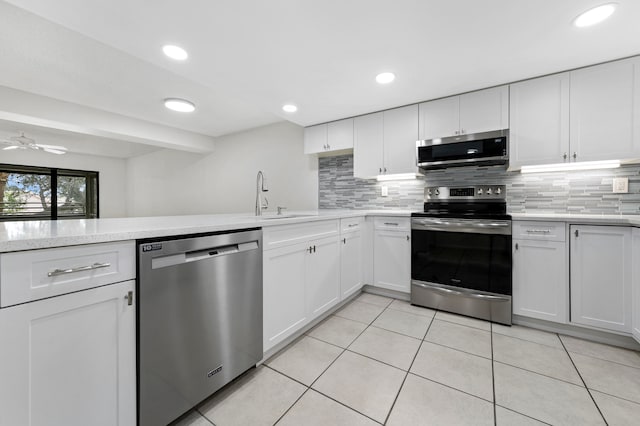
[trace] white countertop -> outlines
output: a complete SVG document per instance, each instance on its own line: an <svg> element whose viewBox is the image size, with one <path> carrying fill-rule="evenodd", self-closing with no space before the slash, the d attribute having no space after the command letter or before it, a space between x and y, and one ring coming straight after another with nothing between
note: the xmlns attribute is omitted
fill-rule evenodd
<svg viewBox="0 0 640 426"><path fill-rule="evenodd" d="M299 223L322 220L362 216L387 216L410 217L411 211L407 210L319 210L317 211L305 211L285 212L280 219L273 212L258 218L250 213L174 216L68 220L48 221L26 221L0 222L0 252L7 252L96 243L212 232ZM528 213L512 213L513 220L558 221L580 224L596 224L640 226L640 215L591 215Z"/></svg>
<svg viewBox="0 0 640 426"><path fill-rule="evenodd" d="M561 213L557 214L553 213L511 213L512 219L517 220L548 221L558 221L576 224L591 224L614 225L618 225L635 226L640 227L640 215L609 215L567 214Z"/></svg>
<svg viewBox="0 0 640 426"><path fill-rule="evenodd" d="M0 222L0 252L7 252L85 244L201 233L270 226L368 215L401 216L410 217L410 211L390 210L320 210L308 211L284 212L281 219L273 213L258 217L250 213L151 217L93 219L76 219L52 221L24 221ZM291 215L300 215L292 218Z"/></svg>

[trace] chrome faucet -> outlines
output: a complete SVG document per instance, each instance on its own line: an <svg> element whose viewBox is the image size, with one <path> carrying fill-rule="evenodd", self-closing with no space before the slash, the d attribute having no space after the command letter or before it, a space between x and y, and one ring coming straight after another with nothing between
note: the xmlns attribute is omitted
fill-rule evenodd
<svg viewBox="0 0 640 426"><path fill-rule="evenodd" d="M268 208L268 201L266 197L264 197L264 204L261 195L264 192L268 192L266 185L264 176L262 172L263 171L259 171L257 175L256 184L256 195L255 216L262 216L262 210Z"/></svg>

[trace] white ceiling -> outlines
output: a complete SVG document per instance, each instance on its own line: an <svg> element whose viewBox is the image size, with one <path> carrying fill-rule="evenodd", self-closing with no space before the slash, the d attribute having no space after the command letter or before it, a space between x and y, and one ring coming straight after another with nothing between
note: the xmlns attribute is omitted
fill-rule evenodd
<svg viewBox="0 0 640 426"><path fill-rule="evenodd" d="M18 89L215 137L285 119L304 126L440 97L632 55L640 53L640 0L618 0L618 11L601 25L581 30L570 24L578 13L607 0L393 0L269 0L224 1L202 0L178 1L172 0L9 0L0 4L0 84ZM160 101L166 97L187 97L199 107L191 116L166 111ZM191 57L184 63L173 62L162 55L161 45L171 42L186 47ZM378 86L373 79L380 71L396 72L397 80L388 86ZM280 109L284 103L296 103L300 111L288 115Z"/></svg>

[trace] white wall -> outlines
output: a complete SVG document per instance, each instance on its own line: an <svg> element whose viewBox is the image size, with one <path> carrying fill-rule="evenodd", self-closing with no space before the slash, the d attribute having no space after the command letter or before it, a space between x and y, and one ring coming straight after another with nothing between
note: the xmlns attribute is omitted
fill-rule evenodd
<svg viewBox="0 0 640 426"><path fill-rule="evenodd" d="M303 128L288 122L282 122L235 134L217 138L214 152L206 155L194 154L171 150L164 150L129 159L127 163L128 197L128 216L146 216L253 212L255 204L256 173L261 169L267 179L269 191L266 195L269 201L270 211L275 211L277 206L284 206L292 210L316 210L318 205L318 161L316 156L308 156L303 153Z"/></svg>
<svg viewBox="0 0 640 426"><path fill-rule="evenodd" d="M100 218L123 217L127 215L126 198L127 185L126 180L126 160L117 158L85 155L68 153L64 155L58 155L35 151L4 151L0 152L0 163L11 164L73 169L99 172L99 196Z"/></svg>

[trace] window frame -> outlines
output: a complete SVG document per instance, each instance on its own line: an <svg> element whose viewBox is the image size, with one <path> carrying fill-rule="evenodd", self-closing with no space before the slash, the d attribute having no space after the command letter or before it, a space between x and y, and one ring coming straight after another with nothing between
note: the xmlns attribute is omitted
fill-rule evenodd
<svg viewBox="0 0 640 426"><path fill-rule="evenodd" d="M0 216L0 222L13 221L50 220L85 219L94 219L99 218L99 172L94 171L60 168L8 164L0 163L0 172L7 173L18 173L47 175L51 177L51 205L50 214L36 214L24 216ZM58 176L83 177L86 179L86 206L85 215L58 215L58 205L57 200L58 180ZM95 199L95 206L89 201ZM95 185L89 182L95 179Z"/></svg>

